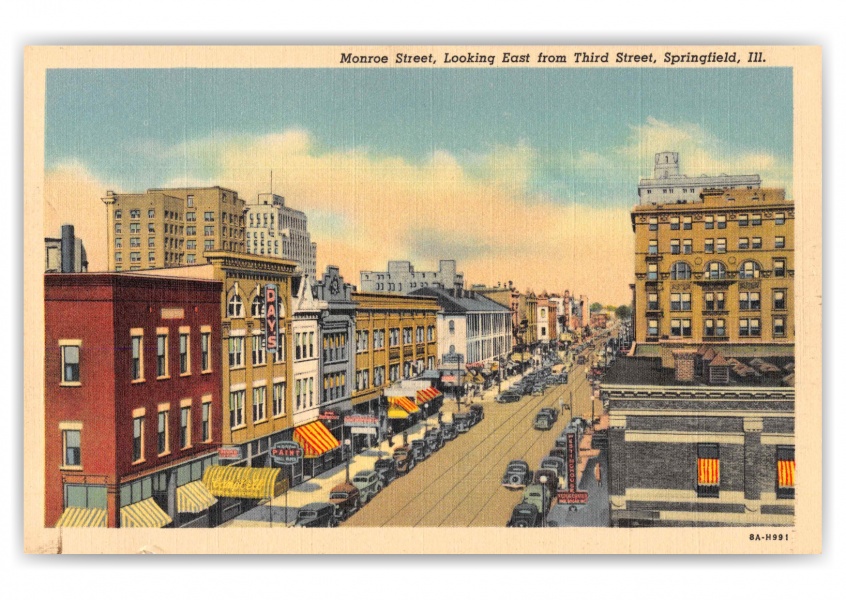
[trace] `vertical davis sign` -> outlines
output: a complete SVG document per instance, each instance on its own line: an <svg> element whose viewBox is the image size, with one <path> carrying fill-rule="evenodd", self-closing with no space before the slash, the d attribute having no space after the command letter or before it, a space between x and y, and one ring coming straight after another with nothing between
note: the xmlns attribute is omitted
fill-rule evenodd
<svg viewBox="0 0 846 600"><path fill-rule="evenodd" d="M278 349L279 333L278 310L278 299L277 286L274 284L265 284L264 289L265 319L265 346L268 353L276 353Z"/></svg>

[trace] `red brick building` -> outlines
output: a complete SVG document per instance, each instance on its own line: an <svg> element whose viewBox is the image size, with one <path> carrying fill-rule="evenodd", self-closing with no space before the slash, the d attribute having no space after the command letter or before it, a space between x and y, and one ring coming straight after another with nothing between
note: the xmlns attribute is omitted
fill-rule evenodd
<svg viewBox="0 0 846 600"><path fill-rule="evenodd" d="M208 524L209 508L216 502L200 482L205 469L217 462L217 450L222 439L220 282L131 275L125 273L45 274L45 526L101 526L116 527Z"/></svg>

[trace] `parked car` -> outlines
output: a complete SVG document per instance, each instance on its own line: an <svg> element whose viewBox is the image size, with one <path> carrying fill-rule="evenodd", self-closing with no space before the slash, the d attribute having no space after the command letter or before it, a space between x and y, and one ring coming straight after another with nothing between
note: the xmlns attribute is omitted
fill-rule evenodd
<svg viewBox="0 0 846 600"><path fill-rule="evenodd" d="M558 409L553 407L546 407L541 409L539 413L545 413L549 416L553 423L557 422L559 413Z"/></svg>
<svg viewBox="0 0 846 600"><path fill-rule="evenodd" d="M521 398L522 391L506 391L496 397L495 401L498 403L508 403L519 402Z"/></svg>
<svg viewBox="0 0 846 600"><path fill-rule="evenodd" d="M578 427L575 426L572 420L565 429L561 433L558 437L555 442L555 447L564 449L566 450L567 446L567 442L568 434L572 433L576 433L576 444L578 445L581 436L581 432Z"/></svg>
<svg viewBox="0 0 846 600"><path fill-rule="evenodd" d="M524 487L530 483L532 478L532 472L529 468L528 463L522 460L512 460L508 464L504 475L502 479L502 485L509 489L518 489Z"/></svg>
<svg viewBox="0 0 846 600"><path fill-rule="evenodd" d="M591 424L585 419L581 417L575 417L569 422L568 426L571 425L575 426L579 431L580 434L584 432Z"/></svg>
<svg viewBox="0 0 846 600"><path fill-rule="evenodd" d="M295 527L337 527L338 521L335 515L336 508L334 504L326 502L309 503L299 509L294 524Z"/></svg>
<svg viewBox="0 0 846 600"><path fill-rule="evenodd" d="M406 474L416 466L416 461L410 445L403 445L394 450L393 457L395 461L398 474Z"/></svg>
<svg viewBox="0 0 846 600"><path fill-rule="evenodd" d="M472 404L468 407L470 412L475 418L475 422L477 423L484 419L484 407L479 404Z"/></svg>
<svg viewBox="0 0 846 600"><path fill-rule="evenodd" d="M441 427L441 432L442 430L444 440L449 441L455 439L458 435L458 431L454 423L444 423Z"/></svg>
<svg viewBox="0 0 846 600"><path fill-rule="evenodd" d="M362 504L368 503L382 488L381 478L377 472L373 470L364 470L356 474L352 480L353 485L359 489Z"/></svg>
<svg viewBox="0 0 846 600"><path fill-rule="evenodd" d="M514 507L511 517L505 527L515 527L532 528L541 526L542 522L542 517L537 507L533 504L521 503Z"/></svg>
<svg viewBox="0 0 846 600"><path fill-rule="evenodd" d="M420 439L416 440L413 440L411 444L412 449L416 461L421 462L426 459L432 454L432 450L424 439Z"/></svg>
<svg viewBox="0 0 846 600"><path fill-rule="evenodd" d="M578 365L582 365L586 364L586 357L582 355L579 355L577 359L577 363Z"/></svg>
<svg viewBox="0 0 846 600"><path fill-rule="evenodd" d="M556 456L547 456L541 460L540 467L542 469L550 469L555 471L559 477L565 477L567 472L567 464L565 460Z"/></svg>
<svg viewBox="0 0 846 600"><path fill-rule="evenodd" d="M471 421L472 417L467 413L458 413L453 415L453 421L459 433L464 433L468 431L472 425Z"/></svg>
<svg viewBox="0 0 846 600"><path fill-rule="evenodd" d="M384 488L398 477L396 462L393 458L379 458L374 465L374 469L379 475Z"/></svg>
<svg viewBox="0 0 846 600"><path fill-rule="evenodd" d="M556 457L560 458L566 462L567 458L567 452L566 447L554 447L549 451L548 455L552 457Z"/></svg>
<svg viewBox="0 0 846 600"><path fill-rule="evenodd" d="M357 487L350 482L344 482L332 488L329 495L329 502L335 506L335 518L340 521L346 520L351 515L358 511L361 505L360 497L360 493Z"/></svg>
<svg viewBox="0 0 846 600"><path fill-rule="evenodd" d="M537 384L532 387L531 391L531 395L541 395L544 393L545 389L543 385L541 384Z"/></svg>
<svg viewBox="0 0 846 600"><path fill-rule="evenodd" d="M543 514L547 513L551 505L553 495L548 493L548 492L543 485L534 483L526 486L524 490L522 503L531 504L537 507L539 511Z"/></svg>
<svg viewBox="0 0 846 600"><path fill-rule="evenodd" d="M432 452L436 451L444 446L444 439L443 434L441 430L437 428L432 428L427 431L424 438L429 447Z"/></svg>
<svg viewBox="0 0 846 600"><path fill-rule="evenodd" d="M553 421L548 413L541 411L535 417L533 425L534 429L542 431L546 431L552 429Z"/></svg>
<svg viewBox="0 0 846 600"><path fill-rule="evenodd" d="M559 487L564 487L564 481L554 469L540 468L534 473L532 484L536 484L545 485L547 489L547 495L551 496L556 494ZM541 478L546 476L546 482L541 484Z"/></svg>

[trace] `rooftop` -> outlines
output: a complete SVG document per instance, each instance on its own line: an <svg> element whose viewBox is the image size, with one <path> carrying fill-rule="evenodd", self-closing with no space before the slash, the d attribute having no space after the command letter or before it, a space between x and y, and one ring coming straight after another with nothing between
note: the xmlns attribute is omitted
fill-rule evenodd
<svg viewBox="0 0 846 600"><path fill-rule="evenodd" d="M648 357L624 357L616 359L602 377L602 385L637 386L710 387L793 387L794 360L793 356L783 356L746 358L728 357L718 354L719 363L729 367L729 380L727 384L711 384L701 378L691 381L676 381L674 369L662 367L661 359Z"/></svg>
<svg viewBox="0 0 846 600"><path fill-rule="evenodd" d="M455 290L451 289L447 290L442 288L427 287L410 292L408 295L435 298L445 314L462 314L470 312L505 312L510 314L510 308L494 301L479 293L469 290Z"/></svg>

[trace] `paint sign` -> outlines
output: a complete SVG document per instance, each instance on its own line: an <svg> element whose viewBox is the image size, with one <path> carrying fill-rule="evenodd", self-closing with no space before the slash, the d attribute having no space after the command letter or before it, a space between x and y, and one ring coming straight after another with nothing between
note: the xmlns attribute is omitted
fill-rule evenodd
<svg viewBox="0 0 846 600"><path fill-rule="evenodd" d="M296 465L303 458L303 449L296 441L281 441L275 443L272 447L270 451L271 462L276 466Z"/></svg>
<svg viewBox="0 0 846 600"><path fill-rule="evenodd" d="M264 289L265 319L265 344L267 352L272 353L276 353L278 349L279 332L278 309L278 299L277 286L274 284L265 284Z"/></svg>

